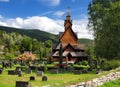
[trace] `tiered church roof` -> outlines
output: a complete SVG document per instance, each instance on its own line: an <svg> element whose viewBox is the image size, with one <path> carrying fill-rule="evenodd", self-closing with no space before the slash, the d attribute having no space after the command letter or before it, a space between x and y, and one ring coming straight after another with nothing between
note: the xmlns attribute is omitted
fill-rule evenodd
<svg viewBox="0 0 120 87"><path fill-rule="evenodd" d="M66 19L64 23L64 28L65 28L64 32L60 32L59 35L59 43L55 45L54 44L52 49L53 51L53 55L52 53L53 58L55 61L59 60L60 52L61 48L60 50L60 46L62 46L62 54L63 60L68 61L76 61L85 60L87 59L87 55L85 51L84 50L84 45L79 44L78 41L77 33L72 30L72 22L70 13L70 9L67 14Z"/></svg>

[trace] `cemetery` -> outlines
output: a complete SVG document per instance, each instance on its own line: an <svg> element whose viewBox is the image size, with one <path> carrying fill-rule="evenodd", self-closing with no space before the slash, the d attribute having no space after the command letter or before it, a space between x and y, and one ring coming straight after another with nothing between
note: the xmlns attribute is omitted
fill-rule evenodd
<svg viewBox="0 0 120 87"><path fill-rule="evenodd" d="M8 60L7 63L8 63L7 67L5 63L0 64L0 83L1 81L0 87L34 87L75 87L75 85L75 84L80 85L86 85L82 83L79 82L86 82L92 80L96 82L94 82L94 86L85 86L88 87L98 87L96 85L100 85L100 82L112 81L120 76L118 71L120 70L118 67L118 69L111 72L112 71L102 71L104 72L100 71L98 73L96 69L90 70L90 67L83 65L85 67L76 67L79 65L69 65L63 67L63 68L56 66L59 64L40 64L40 65L36 63L40 61L32 61L31 65L27 65L26 63L22 64L21 61L15 60L10 61L11 64L10 65ZM5 60L0 61L3 62L7 60ZM117 73L112 73L112 72L116 72ZM74 86L70 86L70 85L74 85ZM93 85L92 81L91 84ZM99 84L95 84L98 83L99 81ZM106 79L109 78L109 80ZM103 84L102 82L101 84ZM109 74L110 73L112 74ZM108 74L110 75L107 75Z"/></svg>
<svg viewBox="0 0 120 87"><path fill-rule="evenodd" d="M13 28L5 27L0 27L1 28L6 29L6 31L0 31L0 87L105 87L109 87L104 85L109 84L113 84L115 80L118 85L120 84L120 47L119 41L120 43L120 29L118 29L120 26L118 18L120 18L120 16L117 12L120 5L120 1L116 0L111 1L111 0L104 1L96 0L92 0L88 7L88 14L89 16L87 20L88 22L88 28L93 32L94 38L91 43L85 39L84 39L82 44L77 34L82 31L74 32L73 27L76 29L78 28L74 26L80 26L79 25L72 25L74 24L71 17L70 8L68 7L67 14L63 24L64 31L60 31L58 35L52 35L52 34L37 30L36 29L34 35L32 30L26 31L14 28L13 31L17 31L11 33L10 29ZM54 22L53 25L57 25L53 20L46 17L41 18ZM17 22L22 21L22 18L17 18L16 20ZM50 11L43 14L49 14L54 12ZM72 4L78 0L71 0ZM49 25L46 21L44 26L47 27L46 25ZM5 2L9 2L9 0L2 0ZM29 16L26 22L29 23ZM74 22L81 22L78 19ZM47 39L48 37L52 37L51 40ZM2 15L0 15L0 19L3 19ZM84 29L84 24L80 24ZM34 17L39 19L38 22L40 21L39 17ZM76 12L72 8L72 12ZM50 28L52 26L51 22L50 24ZM31 27L33 22L30 23ZM58 4L61 2L58 0ZM5 24L0 21L1 24ZM62 22L59 19L58 22ZM43 23L43 19L42 21L41 25ZM86 20L83 21L86 23ZM111 21L116 22L112 23ZM21 33L20 35L18 31ZM13 19L10 20L13 21ZM55 30L50 30L53 31Z"/></svg>

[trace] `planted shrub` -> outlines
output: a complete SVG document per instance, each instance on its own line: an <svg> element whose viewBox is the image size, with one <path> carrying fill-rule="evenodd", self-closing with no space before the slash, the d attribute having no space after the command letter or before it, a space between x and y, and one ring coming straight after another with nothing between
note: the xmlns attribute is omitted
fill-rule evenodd
<svg viewBox="0 0 120 87"><path fill-rule="evenodd" d="M111 70L116 68L120 66L120 61L118 60L112 60L108 61L103 61L105 62L101 65L101 69L107 71L107 70Z"/></svg>
<svg viewBox="0 0 120 87"><path fill-rule="evenodd" d="M83 65L74 65L74 68L77 70L86 70L90 68L90 66L88 64L87 66Z"/></svg>
<svg viewBox="0 0 120 87"><path fill-rule="evenodd" d="M88 65L88 61L83 61L82 64L83 65L87 66Z"/></svg>

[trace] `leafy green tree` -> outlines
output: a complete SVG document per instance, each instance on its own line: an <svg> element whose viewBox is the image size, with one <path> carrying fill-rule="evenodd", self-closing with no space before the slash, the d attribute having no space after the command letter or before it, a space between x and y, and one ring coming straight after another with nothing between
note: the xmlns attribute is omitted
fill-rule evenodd
<svg viewBox="0 0 120 87"><path fill-rule="evenodd" d="M89 4L88 9L89 19L88 28L94 32L95 44L95 53L96 57L100 57L109 59L116 58L114 57L119 58L120 56L119 57L120 52L120 43L119 45L120 41L120 0L91 0L93 1Z"/></svg>
<svg viewBox="0 0 120 87"><path fill-rule="evenodd" d="M52 41L50 40L46 40L48 41L44 41L46 42L44 43L47 48L51 48L52 46Z"/></svg>
<svg viewBox="0 0 120 87"><path fill-rule="evenodd" d="M20 51L23 53L25 51L32 51L32 39L28 37L26 37L22 40L21 45Z"/></svg>
<svg viewBox="0 0 120 87"><path fill-rule="evenodd" d="M35 53L39 53L39 50L42 45L40 42L35 39L34 38L32 42L33 46L32 51Z"/></svg>
<svg viewBox="0 0 120 87"><path fill-rule="evenodd" d="M11 53L7 53L5 56L6 59L14 59L15 57L15 55Z"/></svg>

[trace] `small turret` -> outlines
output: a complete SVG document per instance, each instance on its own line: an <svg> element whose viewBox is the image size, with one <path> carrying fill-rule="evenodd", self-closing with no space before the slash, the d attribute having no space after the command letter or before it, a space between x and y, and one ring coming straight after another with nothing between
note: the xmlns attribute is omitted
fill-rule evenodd
<svg viewBox="0 0 120 87"><path fill-rule="evenodd" d="M68 8L68 10L65 22L64 23L65 30L69 28L72 28L72 22L70 12L70 8Z"/></svg>

